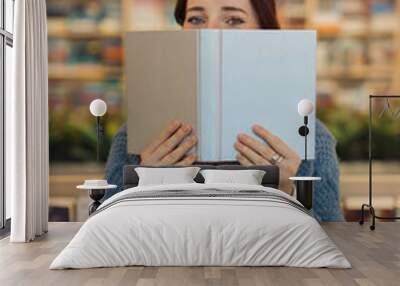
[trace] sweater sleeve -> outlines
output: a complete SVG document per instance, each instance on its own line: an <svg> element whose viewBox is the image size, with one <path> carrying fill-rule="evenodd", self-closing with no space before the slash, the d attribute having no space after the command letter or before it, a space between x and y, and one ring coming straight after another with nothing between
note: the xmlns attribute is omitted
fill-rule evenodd
<svg viewBox="0 0 400 286"><path fill-rule="evenodd" d="M123 167L128 164L135 165L140 165L140 159L138 155L128 154L127 149L127 134L126 125L123 125L114 137L109 154L107 161L105 173L106 173L106 178L109 184L113 184L118 186L117 189L107 191L106 195L104 199L106 199L112 196L117 193L122 191L122 187Z"/></svg>
<svg viewBox="0 0 400 286"><path fill-rule="evenodd" d="M340 173L338 160L336 152L336 142L333 136L321 122L317 122L316 137L316 158L314 162L313 176L321 177L322 181L316 183L314 195L314 205L313 209L314 215L319 221L342 221L344 220L340 205L339 179Z"/></svg>

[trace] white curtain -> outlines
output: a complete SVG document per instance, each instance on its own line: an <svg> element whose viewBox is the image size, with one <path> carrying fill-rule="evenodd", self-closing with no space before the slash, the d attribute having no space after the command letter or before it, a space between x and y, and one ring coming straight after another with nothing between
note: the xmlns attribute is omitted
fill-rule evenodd
<svg viewBox="0 0 400 286"><path fill-rule="evenodd" d="M9 169L6 186L11 188L11 242L29 242L46 232L48 228L48 175L49 171L48 154L48 75L46 7L45 0L16 0L15 4L14 35L14 50L13 93L11 97L6 99L6 103L9 108L6 112L6 151L7 166Z"/></svg>

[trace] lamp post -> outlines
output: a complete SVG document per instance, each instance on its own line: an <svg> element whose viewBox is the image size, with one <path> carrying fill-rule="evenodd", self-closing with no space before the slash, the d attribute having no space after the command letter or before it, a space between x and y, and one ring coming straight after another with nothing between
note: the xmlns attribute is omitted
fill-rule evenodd
<svg viewBox="0 0 400 286"><path fill-rule="evenodd" d="M88 190L89 196L93 201L89 207L89 215L93 214L101 204L101 200L103 199L105 195L107 190L117 188L117 186L108 184L107 180L85 180L85 183L83 185L77 186L77 189ZM103 100L97 99L92 101L89 108L92 115L96 117L96 124L97 146L97 161L101 160L100 159L100 144L102 137L104 134L104 129L101 123L101 118L106 114L107 110L107 104Z"/></svg>
<svg viewBox="0 0 400 286"><path fill-rule="evenodd" d="M308 159L308 155L307 157L308 151L308 145L307 138L310 132L309 127L308 129L309 119L309 115L313 113L314 109L314 105L311 100L306 99L302 99L298 105L298 112L300 116L304 117L304 124L303 126L299 128L299 135L305 138L305 153L304 151L305 157L305 161L309 160Z"/></svg>
<svg viewBox="0 0 400 286"><path fill-rule="evenodd" d="M289 179L294 182L296 189L296 197L299 202L305 207L309 210L311 210L313 206L313 195L315 182L322 179L318 177L293 177ZM308 127L309 121L309 117L314 111L314 106L313 102L307 99L304 99L299 102L298 107L298 111L299 115L303 117L304 121L304 125L299 128L299 135L303 137L305 141L305 145L304 158L307 163L308 159L308 143L307 138L310 133L310 129Z"/></svg>
<svg viewBox="0 0 400 286"><path fill-rule="evenodd" d="M96 124L97 144L97 161L101 160L100 159L100 144L102 137L104 134L104 129L102 125L101 124L101 117L102 117L106 114L107 110L107 105L103 100L97 99L93 101L92 101L90 105L90 111L92 115L96 117Z"/></svg>

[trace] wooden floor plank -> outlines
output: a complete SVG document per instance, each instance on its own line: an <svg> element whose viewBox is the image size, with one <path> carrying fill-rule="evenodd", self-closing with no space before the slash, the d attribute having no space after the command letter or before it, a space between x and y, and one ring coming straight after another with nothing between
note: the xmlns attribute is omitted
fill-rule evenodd
<svg viewBox="0 0 400 286"><path fill-rule="evenodd" d="M400 223L379 223L375 232L371 232L367 226L360 226L354 223L337 223L323 224L323 227L330 237L344 253L352 264L353 268L348 270L332 269L312 269L273 267L179 267L134 267L99 269L51 271L47 269L53 260L72 238L81 227L81 223L51 223L49 233L31 244L10 244L7 239L0 240L0 286L33 285L49 285L64 286L83 285L87 286L97 285L172 286L190 285L197 286L218 286L222 285L233 286L297 285L314 286L326 285L371 286L389 286L400 285Z"/></svg>

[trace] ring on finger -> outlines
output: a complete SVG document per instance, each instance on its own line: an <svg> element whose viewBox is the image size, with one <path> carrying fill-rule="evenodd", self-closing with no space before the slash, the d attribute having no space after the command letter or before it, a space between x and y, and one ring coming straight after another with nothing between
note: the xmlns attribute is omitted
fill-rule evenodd
<svg viewBox="0 0 400 286"><path fill-rule="evenodd" d="M277 165L281 163L284 159L283 156L282 156L278 154L274 154L276 155L272 156L271 161L273 165Z"/></svg>

